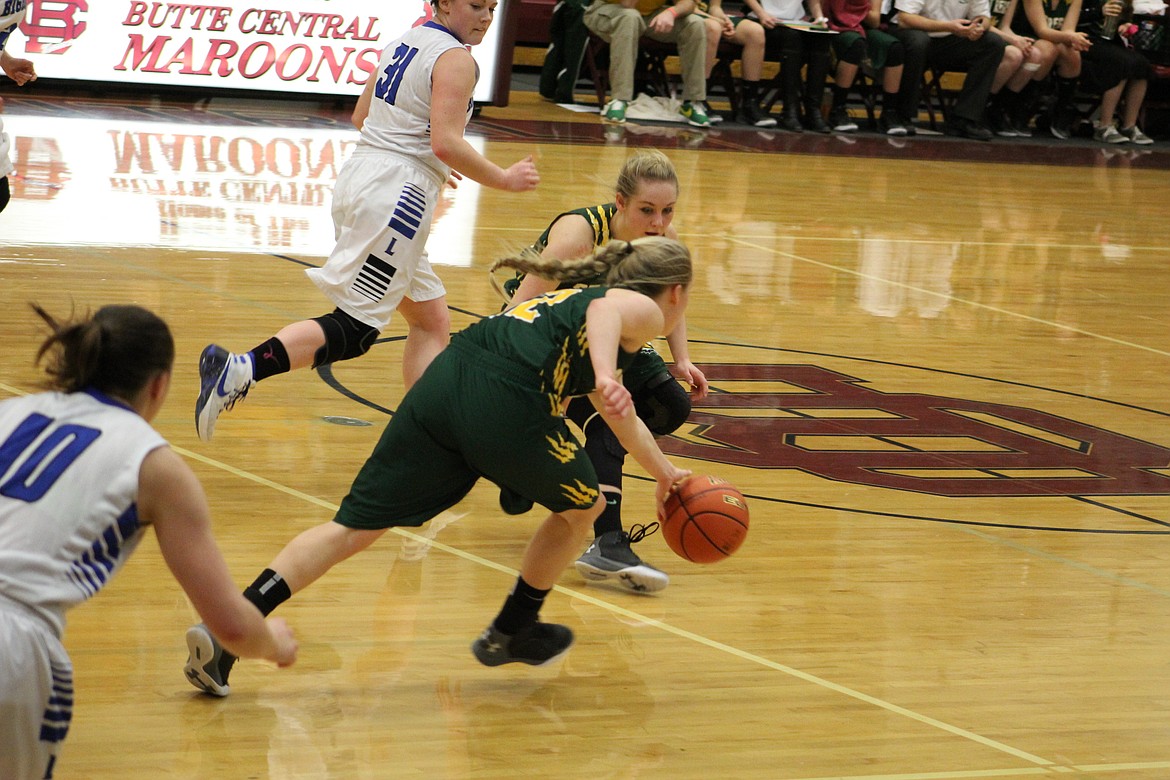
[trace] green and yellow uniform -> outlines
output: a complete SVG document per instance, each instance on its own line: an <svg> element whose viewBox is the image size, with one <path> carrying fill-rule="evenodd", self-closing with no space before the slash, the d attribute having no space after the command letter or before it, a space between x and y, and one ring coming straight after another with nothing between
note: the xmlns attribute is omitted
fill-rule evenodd
<svg viewBox="0 0 1170 780"><path fill-rule="evenodd" d="M419 525L459 502L481 476L554 512L592 507L599 494L595 469L560 415L567 399L594 391L595 380L585 328L587 306L607 293L606 287L553 291L478 322L454 336L449 347L437 356L405 398L352 485L334 520L353 529ZM616 366L622 371L640 355L619 350Z"/></svg>
<svg viewBox="0 0 1170 780"><path fill-rule="evenodd" d="M593 229L593 246L596 248L604 246L612 240L611 223L617 212L616 202L575 209L559 214L549 225L531 248L538 254L547 249L550 233L559 220L568 215L577 215L583 217ZM623 383L632 393L650 380L669 373L664 360L652 346L648 344L641 349L636 360L623 375ZM505 291L510 296L514 295L524 275L518 273L515 278L507 280L503 285ZM605 275L600 273L597 277L578 283L574 286L580 287L604 284ZM562 285L562 289L571 285Z"/></svg>

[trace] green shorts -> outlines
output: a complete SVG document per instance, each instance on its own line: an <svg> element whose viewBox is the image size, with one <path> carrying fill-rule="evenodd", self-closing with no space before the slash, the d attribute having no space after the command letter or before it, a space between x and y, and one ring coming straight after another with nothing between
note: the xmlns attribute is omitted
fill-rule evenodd
<svg viewBox="0 0 1170 780"><path fill-rule="evenodd" d="M357 476L334 520L345 527L367 529L420 525L462 500L481 476L554 512L593 507L599 495L597 477L590 460L561 417L552 412L552 399L540 390L540 379L527 370L455 337L408 393Z"/></svg>
<svg viewBox="0 0 1170 780"><path fill-rule="evenodd" d="M867 55L874 69L879 70L885 66L890 48L898 42L897 38L881 30L869 29L865 35ZM848 50L855 40L861 37L860 33L853 31L845 31L833 37L832 44L835 53L839 55Z"/></svg>

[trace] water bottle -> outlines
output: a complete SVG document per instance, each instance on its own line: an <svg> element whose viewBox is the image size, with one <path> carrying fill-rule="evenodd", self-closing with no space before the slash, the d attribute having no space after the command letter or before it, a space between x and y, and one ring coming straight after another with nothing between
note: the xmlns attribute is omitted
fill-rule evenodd
<svg viewBox="0 0 1170 780"><path fill-rule="evenodd" d="M1121 13L1115 16L1104 16L1098 27L1098 36L1104 39L1111 39L1116 35L1121 17Z"/></svg>

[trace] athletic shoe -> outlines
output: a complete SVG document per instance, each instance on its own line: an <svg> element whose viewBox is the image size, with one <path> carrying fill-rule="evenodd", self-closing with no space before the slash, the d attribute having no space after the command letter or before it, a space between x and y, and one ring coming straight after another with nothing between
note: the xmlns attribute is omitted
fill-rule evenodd
<svg viewBox="0 0 1170 780"><path fill-rule="evenodd" d="M987 126L995 135L1002 137L1017 137L1018 134L1007 113L1001 106L993 105L988 107L986 112Z"/></svg>
<svg viewBox="0 0 1170 780"><path fill-rule="evenodd" d="M1077 120L1079 116L1075 108L1065 108L1061 109L1054 109L1053 115L1050 121L1049 130L1053 136L1062 140L1071 138L1073 134Z"/></svg>
<svg viewBox="0 0 1170 780"><path fill-rule="evenodd" d="M513 635L502 634L493 626L489 626L471 646L472 653L485 666L496 666L517 662L537 666L552 663L562 656L573 644L573 633L568 627L558 624L535 622Z"/></svg>
<svg viewBox="0 0 1170 780"><path fill-rule="evenodd" d="M603 121L618 124L624 124L626 120L627 101L614 99L610 101L603 110L602 115Z"/></svg>
<svg viewBox="0 0 1170 780"><path fill-rule="evenodd" d="M858 124L851 118L847 110L842 106L831 111L829 120L829 124L834 132L838 132L847 133L856 132L859 128Z"/></svg>
<svg viewBox="0 0 1170 780"><path fill-rule="evenodd" d="M658 525L655 521L648 526L634 525L629 534L623 530L607 532L596 538L590 546L575 563L576 570L587 580L596 582L612 580L625 589L640 593L655 592L664 589L669 583L669 575L644 562L631 550L631 544L636 543L657 530Z"/></svg>
<svg viewBox="0 0 1170 780"><path fill-rule="evenodd" d="M901 121L896 112L883 112L880 116L878 121L879 131L891 137L903 137L908 135L908 129Z"/></svg>
<svg viewBox="0 0 1170 780"><path fill-rule="evenodd" d="M1130 138L1118 131L1112 123L1094 128L1093 139L1096 141L1111 144L1121 144L1130 142Z"/></svg>
<svg viewBox="0 0 1170 780"><path fill-rule="evenodd" d="M195 419L198 436L204 441L211 441L218 415L228 410L245 397L253 383L253 365L249 355L235 355L212 343L201 354L199 366L201 389L195 409Z"/></svg>
<svg viewBox="0 0 1170 780"><path fill-rule="evenodd" d="M687 121L690 125L698 127L709 127L711 123L705 104L701 101L688 101L683 102L679 112Z"/></svg>
<svg viewBox="0 0 1170 780"><path fill-rule="evenodd" d="M228 677L237 657L224 650L205 625L199 624L188 629L186 636L189 654L184 670L187 679L196 687L208 694L219 697L226 697L230 692Z"/></svg>
<svg viewBox="0 0 1170 780"><path fill-rule="evenodd" d="M742 102L737 117L737 122L761 128L767 128L776 127L777 123L776 119L764 112L759 104L753 101L747 100Z"/></svg>
<svg viewBox="0 0 1170 780"><path fill-rule="evenodd" d="M1128 138L1130 142L1140 145L1149 145L1154 143L1153 139L1145 134L1135 125L1128 128L1123 128L1119 130L1120 134Z"/></svg>

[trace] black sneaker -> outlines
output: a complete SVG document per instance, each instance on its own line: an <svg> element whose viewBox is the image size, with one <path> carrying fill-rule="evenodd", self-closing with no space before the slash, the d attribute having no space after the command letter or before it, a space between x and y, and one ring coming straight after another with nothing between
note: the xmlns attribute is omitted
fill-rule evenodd
<svg viewBox="0 0 1170 780"><path fill-rule="evenodd" d="M843 107L839 107L832 110L830 114L829 124L833 132L838 132L847 133L856 132L859 128L858 124L852 119L847 110Z"/></svg>
<svg viewBox="0 0 1170 780"><path fill-rule="evenodd" d="M587 580L595 582L611 580L622 587L633 592L644 593L660 591L669 585L669 575L643 561L630 547L658 529L658 523L654 522L648 526L634 525L628 534L624 530L607 532L598 537L575 563L576 570Z"/></svg>
<svg viewBox="0 0 1170 780"><path fill-rule="evenodd" d="M205 625L199 624L188 629L186 636L189 654L184 670L187 679L196 687L208 694L219 697L226 697L230 692L228 677L237 657L223 649Z"/></svg>
<svg viewBox="0 0 1170 780"><path fill-rule="evenodd" d="M481 663L487 666L496 666L516 662L539 666L554 662L569 649L573 642L573 633L568 627L557 624L536 622L511 635L503 634L490 625L471 646L472 652Z"/></svg>
<svg viewBox="0 0 1170 780"><path fill-rule="evenodd" d="M1071 138L1074 132L1079 116L1075 108L1061 108L1054 110L1049 126L1049 130L1053 136L1062 140Z"/></svg>
<svg viewBox="0 0 1170 780"><path fill-rule="evenodd" d="M739 123L761 128L767 128L776 127L777 123L775 118L763 112L759 104L753 101L742 101L736 120Z"/></svg>
<svg viewBox="0 0 1170 780"><path fill-rule="evenodd" d="M1000 137L1017 137L1017 132L1005 110L996 104L988 108L986 113L987 125L991 132Z"/></svg>
<svg viewBox="0 0 1170 780"><path fill-rule="evenodd" d="M897 137L903 137L909 135L907 127L903 124L896 112L887 112L883 111L878 120L878 127L880 132L888 136Z"/></svg>

